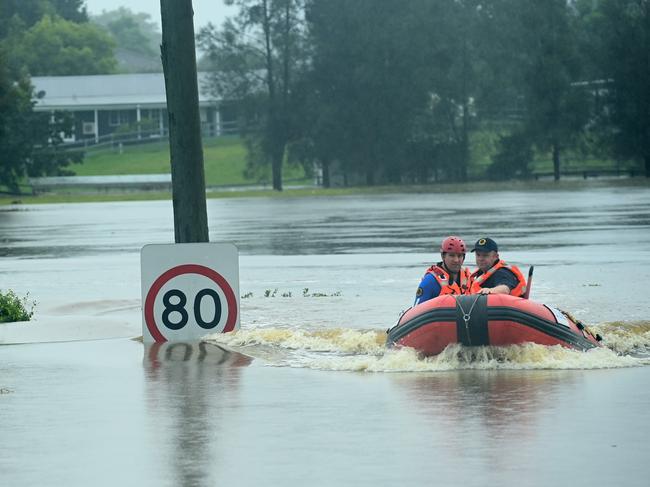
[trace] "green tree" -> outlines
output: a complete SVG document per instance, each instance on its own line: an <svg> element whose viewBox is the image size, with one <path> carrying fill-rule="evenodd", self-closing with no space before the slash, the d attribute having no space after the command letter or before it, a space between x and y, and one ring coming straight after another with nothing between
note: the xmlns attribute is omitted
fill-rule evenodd
<svg viewBox="0 0 650 487"><path fill-rule="evenodd" d="M589 119L589 105L586 91L576 83L581 81L582 65L579 55L575 12L567 0L551 0L542 3L534 0L513 1L511 13L521 22L514 27L518 33L518 45L521 52L518 64L522 77L521 93L524 100L524 131L541 151L551 151L555 181L560 178L562 152L576 143L577 138L583 131Z"/></svg>
<svg viewBox="0 0 650 487"><path fill-rule="evenodd" d="M66 20L79 23L86 22L88 18L84 0L2 0L0 7L0 39L5 38L11 29L29 29L46 15L57 15Z"/></svg>
<svg viewBox="0 0 650 487"><path fill-rule="evenodd" d="M498 151L492 158L493 162L488 170L488 178L495 180L505 180L510 179L514 176L527 177L530 175L530 165L534 155L531 141L527 134L519 132L515 132L510 134L500 136L498 144Z"/></svg>
<svg viewBox="0 0 650 487"><path fill-rule="evenodd" d="M493 0L481 4L484 37L481 52L488 68L481 71L483 80L477 97L477 104L483 116L502 131L498 148L499 152L493 159L495 166L488 172L490 177L506 178L514 174L524 175L528 173L532 144L541 152L551 153L555 180L560 179L562 152L576 146L589 121L589 95L581 83L585 70L579 47L580 33L577 13L572 2L565 0L550 0L543 2L532 0Z"/></svg>
<svg viewBox="0 0 650 487"><path fill-rule="evenodd" d="M272 182L274 190L282 190L282 167L287 146L293 137L292 87L300 77L304 63L303 44L302 0L228 0L227 4L236 4L239 9L238 15L224 23L221 30L210 24L198 34L199 46L207 53L204 62L210 67L211 87L217 97L237 102L242 116L243 128L249 152L249 163L252 167L270 163L272 170Z"/></svg>
<svg viewBox="0 0 650 487"><path fill-rule="evenodd" d="M64 167L73 162L81 162L83 154L63 152L59 147L62 141L62 134L70 130L72 124L69 115L58 112L53 114L33 111L33 89L26 78L14 80L6 66L4 51L0 47L0 185L6 186L13 192L19 192L19 183L24 176L58 175L66 174Z"/></svg>
<svg viewBox="0 0 650 487"><path fill-rule="evenodd" d="M54 8L54 13L66 20L78 23L88 22L89 18L85 4L85 0L49 0Z"/></svg>
<svg viewBox="0 0 650 487"><path fill-rule="evenodd" d="M16 82L10 77L6 64L4 52L0 49L0 184L7 186L11 191L18 192L18 181L26 174L26 162L29 158L31 150L28 134L30 133L29 124L31 108L31 90L28 83L23 80Z"/></svg>
<svg viewBox="0 0 650 487"><path fill-rule="evenodd" d="M12 70L17 73L25 69L31 76L101 74L115 72L116 62L113 53L114 42L102 29L89 23L80 24L55 16L46 15L25 32L13 33L5 41L10 57L9 62Z"/></svg>
<svg viewBox="0 0 650 487"><path fill-rule="evenodd" d="M641 161L644 165L646 176L650 176L650 0L600 0L587 18L587 24L590 34L589 39L596 48L590 51L591 59L595 66L598 84L594 89L602 90L605 109L599 113L602 133L614 156L618 158Z"/></svg>
<svg viewBox="0 0 650 487"><path fill-rule="evenodd" d="M408 155L407 150L412 124L418 110L427 100L426 82L422 75L425 62L426 26L414 6L423 2L400 2L395 0L359 1L332 0L327 2L313 1L308 3L307 16L313 53L311 79L313 95L319 114L315 128L310 136L321 164L336 159L344 175L361 174L368 185L379 181L400 182Z"/></svg>
<svg viewBox="0 0 650 487"><path fill-rule="evenodd" d="M427 76L432 97L422 115L429 118L428 124L430 128L428 138L432 141L435 153L447 162L441 166L452 180L467 181L470 158L470 134L476 127L479 114L477 104L481 99L481 88L486 75L486 69L484 3L478 0L460 0L453 2L442 0L424 2L421 8L422 13L431 25L427 53Z"/></svg>
<svg viewBox="0 0 650 487"><path fill-rule="evenodd" d="M91 17L92 22L101 26L108 31L115 42L116 48L116 56L120 65L120 69L132 72L161 71L160 53L161 33L156 23L152 21L150 15L145 13L136 13L125 7L110 11L106 11L99 15Z"/></svg>

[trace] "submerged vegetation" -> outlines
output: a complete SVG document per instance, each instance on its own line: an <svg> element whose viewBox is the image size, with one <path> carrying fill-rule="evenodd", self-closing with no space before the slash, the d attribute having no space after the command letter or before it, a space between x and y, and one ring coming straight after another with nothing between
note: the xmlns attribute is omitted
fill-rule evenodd
<svg viewBox="0 0 650 487"><path fill-rule="evenodd" d="M306 297L310 298L315 297L339 297L342 295L341 291L331 292L333 293L315 292L310 293L308 288L304 288L302 291L302 297ZM279 292L278 288L273 289L266 289L264 292L264 298L275 298ZM293 297L292 291L282 291L279 295L285 298L289 298ZM253 297L253 293L249 292L242 296L243 299Z"/></svg>
<svg viewBox="0 0 650 487"><path fill-rule="evenodd" d="M29 300L29 293L21 299L12 289L5 292L0 290L0 323L24 321L29 321L32 317L34 313L34 308L37 302Z"/></svg>

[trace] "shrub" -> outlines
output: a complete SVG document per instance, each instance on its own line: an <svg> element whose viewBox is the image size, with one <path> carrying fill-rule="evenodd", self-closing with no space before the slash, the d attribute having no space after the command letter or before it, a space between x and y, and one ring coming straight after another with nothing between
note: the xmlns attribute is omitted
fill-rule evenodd
<svg viewBox="0 0 650 487"><path fill-rule="evenodd" d="M505 136L501 136L498 144L499 148L499 152L492 157L493 162L488 169L488 177L492 180L507 180L516 177L522 177L527 178L530 174L530 164L533 159L533 153L532 144L529 137L523 133L515 133Z"/></svg>
<svg viewBox="0 0 650 487"><path fill-rule="evenodd" d="M28 303L29 293L22 300L11 289L6 292L0 291L0 323L6 322L29 321L34 313L35 302Z"/></svg>

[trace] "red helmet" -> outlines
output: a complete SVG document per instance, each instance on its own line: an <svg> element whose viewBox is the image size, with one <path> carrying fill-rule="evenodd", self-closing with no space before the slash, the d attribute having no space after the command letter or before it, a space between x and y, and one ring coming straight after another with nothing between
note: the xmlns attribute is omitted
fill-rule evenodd
<svg viewBox="0 0 650 487"><path fill-rule="evenodd" d="M449 236L443 240L441 245L440 252L444 253L447 252L454 252L464 254L466 253L466 246L464 241L460 237L454 236Z"/></svg>

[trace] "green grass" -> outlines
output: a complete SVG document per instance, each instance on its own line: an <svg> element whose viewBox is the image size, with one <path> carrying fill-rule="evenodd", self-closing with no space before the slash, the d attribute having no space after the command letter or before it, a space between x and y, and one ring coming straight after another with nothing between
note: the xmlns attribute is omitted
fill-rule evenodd
<svg viewBox="0 0 650 487"><path fill-rule="evenodd" d="M484 178L489 167L492 163L492 159L497 153L499 149L499 137L508 133L507 127L494 127L487 125L481 129L471 132L470 136L471 152L471 158L468 175L472 178ZM635 161L625 161L618 163L614 160L581 153L577 150L568 149L561 152L561 172L598 171L619 170L623 171L636 170L638 174L642 169ZM533 173L553 173L553 163L551 153L534 149L534 157L529 170Z"/></svg>
<svg viewBox="0 0 650 487"><path fill-rule="evenodd" d="M120 155L118 147L87 152L84 163L70 167L77 176L156 174L170 173L170 163L169 146L167 141L163 141L135 146L124 146ZM204 161L206 186L236 185L257 184L257 180L247 179L243 176L246 165L246 149L240 138L235 136L204 139ZM283 176L285 180L304 179L305 175L301 167L284 166L283 171ZM267 169L266 180L270 181L270 168Z"/></svg>
<svg viewBox="0 0 650 487"><path fill-rule="evenodd" d="M483 181L465 184L441 183L420 186L404 185L367 187L288 189L280 193L269 190L229 191L209 191L207 198L247 197L269 197L280 198L302 196L328 196L416 192L429 192L433 190L441 192L473 191L566 189L595 186L601 182L593 181L551 183L524 181L497 183ZM121 155L118 150L106 149L87 153L85 163L72 166L76 174L85 176L104 175L155 174L170 173L168 141L162 141L138 146L125 146ZM257 185L259 181L245 178L243 174L246 164L246 150L240 138L232 136L204 139L204 154L206 185L212 187L235 185ZM141 191L113 190L109 192L100 192L79 188L67 188L65 193L47 193L36 196L22 195L16 196L0 194L0 205L81 202L137 201L144 200L171 200L170 191ZM482 177L490 162L490 156L495 150L496 132L485 131L475 134L473 141L473 154L469 177ZM562 170L616 169L614 161L582 158L567 153L563 158ZM284 166L283 173L286 188L288 180L300 184L311 184L312 180L306 179L302 168ZM552 163L548 154L537 154L532 169L536 172L552 172ZM610 185L649 185L649 179L644 180L601 183ZM270 180L270 167L264 176L266 185ZM21 191L30 192L32 187L23 186ZM621 169L628 168L629 164L620 164Z"/></svg>
<svg viewBox="0 0 650 487"><path fill-rule="evenodd" d="M617 165L616 161L609 159L605 159L590 157L577 157L568 152L561 155L561 172L582 171L614 170L618 169L624 171L633 169L640 170L639 166L632 161L626 161ZM553 173L553 161L549 154L538 154L532 164L532 172L537 173Z"/></svg>

